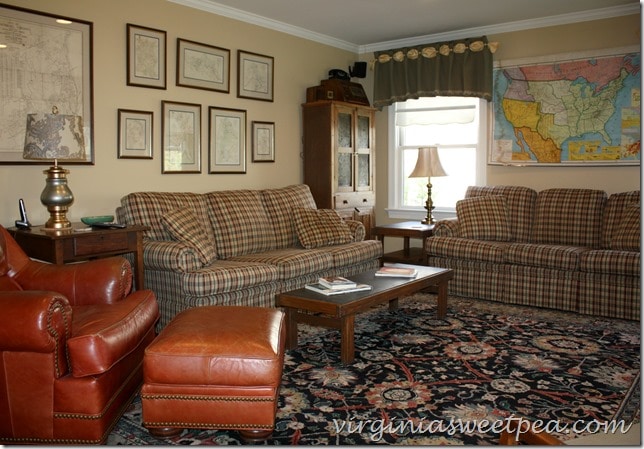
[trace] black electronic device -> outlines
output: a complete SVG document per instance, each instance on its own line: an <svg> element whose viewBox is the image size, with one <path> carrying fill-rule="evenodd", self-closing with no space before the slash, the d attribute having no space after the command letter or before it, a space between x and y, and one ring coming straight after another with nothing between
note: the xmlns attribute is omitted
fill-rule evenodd
<svg viewBox="0 0 644 449"><path fill-rule="evenodd" d="M19 203L20 219L15 221L15 226L20 229L30 229L31 225L28 219L25 206L23 199L19 199Z"/></svg>
<svg viewBox="0 0 644 449"><path fill-rule="evenodd" d="M102 228L109 228L107 229L114 228L118 228L120 229L128 227L126 226L128 225L114 222L96 222L98 223L93 223L92 222L91 227Z"/></svg>
<svg viewBox="0 0 644 449"><path fill-rule="evenodd" d="M329 71L329 79L333 79L348 80L350 79L349 75L346 71L339 69L333 69Z"/></svg>
<svg viewBox="0 0 644 449"><path fill-rule="evenodd" d="M349 67L349 71L350 77L363 78L367 77L366 76L367 62L361 61L359 61L354 63L353 67Z"/></svg>

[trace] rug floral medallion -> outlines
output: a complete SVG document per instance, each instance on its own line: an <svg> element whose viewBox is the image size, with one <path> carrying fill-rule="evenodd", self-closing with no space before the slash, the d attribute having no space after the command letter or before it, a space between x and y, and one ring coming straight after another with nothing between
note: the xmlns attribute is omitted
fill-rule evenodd
<svg viewBox="0 0 644 449"><path fill-rule="evenodd" d="M627 430L633 422L639 422L640 323L482 301L450 297L447 318L436 319L436 296L420 293L401 300L397 310L380 307L357 317L355 333L356 355L354 362L345 366L340 361L340 334L334 330L300 326L298 349L287 351L274 433L267 445L346 445L350 444L451 445L498 444L499 434L509 420L529 420L535 430L548 432L563 440L593 433L618 433ZM141 405L138 396L108 438L108 444L137 445L243 444L235 431L187 429L175 438L160 440L153 437L141 426Z"/></svg>

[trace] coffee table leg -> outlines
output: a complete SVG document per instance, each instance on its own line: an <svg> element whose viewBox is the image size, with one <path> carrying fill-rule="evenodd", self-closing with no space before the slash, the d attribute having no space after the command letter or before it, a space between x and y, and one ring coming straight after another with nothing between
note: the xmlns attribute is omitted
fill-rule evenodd
<svg viewBox="0 0 644 449"><path fill-rule="evenodd" d="M296 316L297 312L295 309L289 308L285 308L286 316L286 325L287 329L286 346L287 349L293 349L297 348L298 340L298 333Z"/></svg>
<svg viewBox="0 0 644 449"><path fill-rule="evenodd" d="M389 310L394 310L398 308L399 302L398 298L397 298L389 301Z"/></svg>
<svg viewBox="0 0 644 449"><path fill-rule="evenodd" d="M448 282L443 282L438 284L438 295L437 299L438 305L437 318L441 319L445 318L447 310Z"/></svg>
<svg viewBox="0 0 644 449"><path fill-rule="evenodd" d="M341 318L341 359L342 363L347 364L353 362L355 353L354 340L354 333L355 315L350 315Z"/></svg>

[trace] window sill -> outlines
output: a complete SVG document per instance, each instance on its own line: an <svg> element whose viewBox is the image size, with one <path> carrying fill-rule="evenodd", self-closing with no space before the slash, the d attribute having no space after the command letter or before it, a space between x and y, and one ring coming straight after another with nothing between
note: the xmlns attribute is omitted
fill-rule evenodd
<svg viewBox="0 0 644 449"><path fill-rule="evenodd" d="M384 210L387 212L388 218L397 219L416 220L420 221L428 215L425 210L420 211L416 210L402 209L388 209L390 208ZM455 218L456 216L455 211L447 210L434 209L433 216L437 221L442 219Z"/></svg>

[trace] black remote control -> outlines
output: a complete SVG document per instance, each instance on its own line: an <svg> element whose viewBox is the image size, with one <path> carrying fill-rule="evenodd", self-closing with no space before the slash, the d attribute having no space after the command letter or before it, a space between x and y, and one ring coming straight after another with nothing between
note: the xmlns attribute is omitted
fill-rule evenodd
<svg viewBox="0 0 644 449"><path fill-rule="evenodd" d="M127 226L128 225L124 224L113 222L99 222L91 224L92 227L103 228L126 228Z"/></svg>

